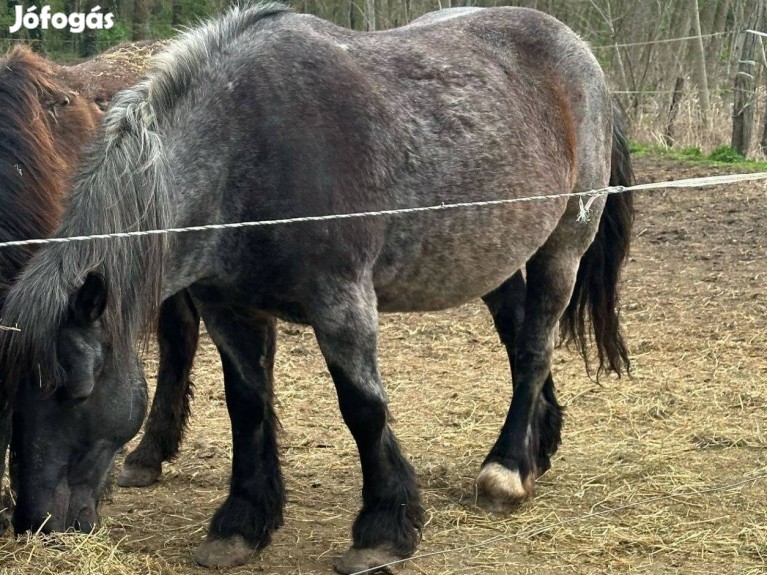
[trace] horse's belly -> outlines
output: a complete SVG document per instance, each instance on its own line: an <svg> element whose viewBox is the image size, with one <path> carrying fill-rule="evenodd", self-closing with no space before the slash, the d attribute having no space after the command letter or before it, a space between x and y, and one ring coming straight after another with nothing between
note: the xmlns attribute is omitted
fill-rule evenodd
<svg viewBox="0 0 767 575"><path fill-rule="evenodd" d="M427 311L450 308L485 295L496 288L523 266L552 233L564 211L565 201L541 203L537 209L521 209L516 206L470 209L462 213L438 212L418 217L418 221L397 221L389 231L385 245L374 269L374 277L379 309L385 312ZM412 237L416 229L418 237Z"/></svg>
<svg viewBox="0 0 767 575"><path fill-rule="evenodd" d="M454 307L487 294L500 285L525 263L525 258L512 258L506 253L492 253L484 255L482 261L461 260L450 262L450 267L442 267L442 264L426 265L404 270L403 277L377 289L379 311L386 312L433 311Z"/></svg>

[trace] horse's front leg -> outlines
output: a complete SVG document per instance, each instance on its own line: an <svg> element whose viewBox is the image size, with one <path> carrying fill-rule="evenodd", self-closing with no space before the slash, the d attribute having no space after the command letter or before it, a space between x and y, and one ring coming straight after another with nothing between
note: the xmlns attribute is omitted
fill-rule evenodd
<svg viewBox="0 0 767 575"><path fill-rule="evenodd" d="M138 446L126 458L122 471L117 480L117 484L122 487L141 487L150 485L159 479L162 472L162 462L172 460L178 452L189 415L192 390L190 375L199 337L200 317L188 293L183 291L165 300L161 308L158 324L158 342L160 359L156 390L143 436Z"/></svg>
<svg viewBox="0 0 767 575"><path fill-rule="evenodd" d="M413 468L403 456L388 423L387 403L377 364L377 340L378 320L375 295L371 282L328 288L312 322L318 341L334 382L342 415L357 444L363 477L362 506L352 528L353 545L335 564L336 570L343 574L354 573L412 555L420 538L424 514Z"/></svg>
<svg viewBox="0 0 767 575"><path fill-rule="evenodd" d="M195 560L203 566L215 568L229 567L245 563L256 549L266 546L270 542L272 532L283 524L284 488L280 467L276 435L277 420L273 405L273 370L276 336L276 323L273 318L264 315L254 320L253 313L242 313L216 308L208 309L203 306L201 311L210 335L220 353L224 375L226 401L232 428L233 448L232 470L228 497L214 515L206 539L195 553Z"/></svg>

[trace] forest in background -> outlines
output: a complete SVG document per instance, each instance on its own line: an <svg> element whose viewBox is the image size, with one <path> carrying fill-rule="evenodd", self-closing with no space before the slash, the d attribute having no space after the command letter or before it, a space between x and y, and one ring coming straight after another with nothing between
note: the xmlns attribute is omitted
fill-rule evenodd
<svg viewBox="0 0 767 575"><path fill-rule="evenodd" d="M446 7L518 5L539 9L561 19L591 44L593 51L605 69L616 97L631 120L633 138L643 143L708 150L725 143L744 156L764 157L767 152L767 73L766 38L743 32L747 29L767 31L767 0L407 0L292 0L288 2L298 11L311 13L355 30L381 30L402 25L430 11ZM178 28L195 24L200 19L219 14L231 4L230 0L69 0L31 1L5 0L6 9L0 13L0 45L4 50L22 40L53 59L68 61L93 55L123 41L170 38ZM23 30L10 35L17 3L24 7L50 5L53 12L88 12L96 6L117 16L114 28L73 34L66 30ZM688 40L667 42L663 40L692 37Z"/></svg>

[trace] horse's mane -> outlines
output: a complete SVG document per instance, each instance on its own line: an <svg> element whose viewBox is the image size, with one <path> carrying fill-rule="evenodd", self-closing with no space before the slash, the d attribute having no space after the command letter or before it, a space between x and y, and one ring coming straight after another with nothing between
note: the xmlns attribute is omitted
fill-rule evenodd
<svg viewBox="0 0 767 575"><path fill-rule="evenodd" d="M67 166L58 149L48 122L47 113L41 101L58 94L62 89L54 82L50 65L26 47L18 46L0 60L0 109L4 110L0 124L0 242L36 238L48 235L53 231L60 217L60 199L64 191ZM0 310L4 295L16 275L32 255L32 247L0 248Z"/></svg>
<svg viewBox="0 0 767 575"><path fill-rule="evenodd" d="M210 54L218 52L246 30L267 16L288 11L283 5L270 3L243 8L235 7L226 14L184 34L159 56L154 69L143 82L117 95L104 119L98 137L89 145L74 184L62 221L54 236L62 237L167 228L173 225L173 181L163 139L163 128L173 121L173 109L193 85L196 72L206 68ZM167 240L165 235L147 236L46 245L34 258L8 294L0 323L20 328L21 332L6 332L2 358L16 369L35 373L42 387L52 389L62 382L62 374L56 351L57 333L66 317L73 294L82 284L89 273L96 272L105 279L109 290L107 307L101 320L103 332L115 350L115 358L124 357L141 337L151 332L162 297L162 272Z"/></svg>
<svg viewBox="0 0 767 575"><path fill-rule="evenodd" d="M151 89L149 95L153 106L158 110L174 108L178 96L186 93L194 76L193 71L203 69L210 61L210 55L219 52L242 34L263 20L267 17L292 11L289 7L278 2L264 2L250 5L247 0L244 7L235 6L220 17L203 22L196 28L190 29L169 45L167 49L156 58L156 67L151 77Z"/></svg>

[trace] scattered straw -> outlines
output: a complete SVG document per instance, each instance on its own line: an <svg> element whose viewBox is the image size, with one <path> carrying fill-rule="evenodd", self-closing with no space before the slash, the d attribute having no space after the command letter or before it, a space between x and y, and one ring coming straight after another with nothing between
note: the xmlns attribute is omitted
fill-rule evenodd
<svg viewBox="0 0 767 575"><path fill-rule="evenodd" d="M530 538L553 530L559 527L586 521L593 518L617 513L630 509L668 500L689 497L697 497L708 494L731 491L748 484L767 479L767 473L763 473L753 477L732 483L699 490L692 490L667 494L615 507L589 513L572 518L555 522L539 528L524 530L508 535L498 535L477 543L470 544L455 548L419 554L412 557L390 562L352 573L351 575L361 575L380 571L386 568L435 556L461 552L485 547L493 543L515 539Z"/></svg>
<svg viewBox="0 0 767 575"><path fill-rule="evenodd" d="M122 67L126 67L134 74L139 76L143 74L148 70L152 57L170 42L168 41L158 41L149 43L131 43L121 44L104 53L97 56L94 60L117 64Z"/></svg>
<svg viewBox="0 0 767 575"><path fill-rule="evenodd" d="M65 533L52 535L30 534L20 538L18 542L8 539L0 542L0 573L18 575L94 575L98 574L119 575L134 575L138 573L149 575L174 575L175 571L159 558L154 558L127 553L121 548L122 540L114 541L109 536L109 521L91 534Z"/></svg>

